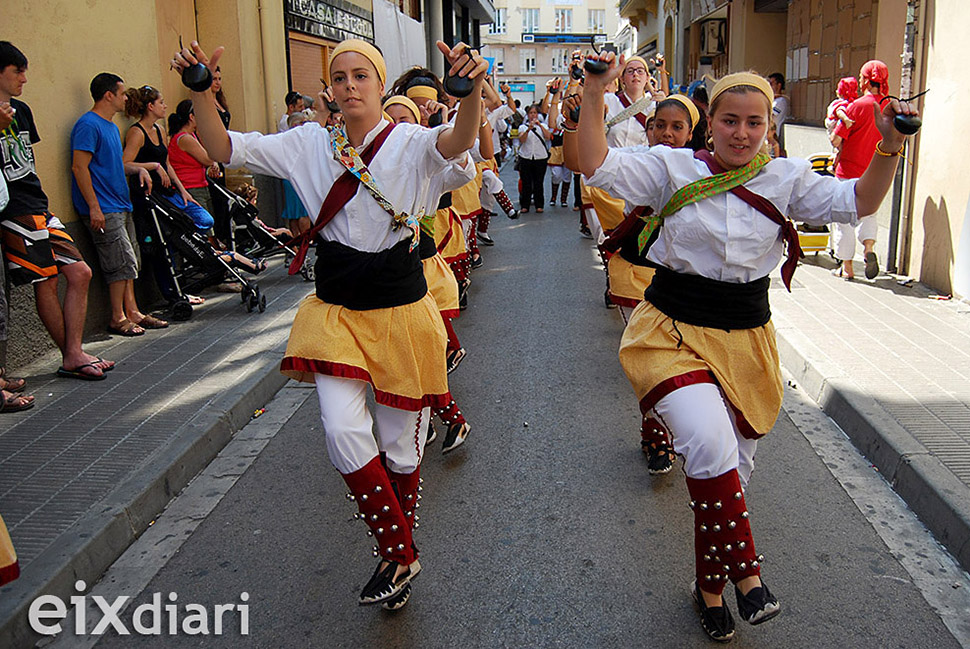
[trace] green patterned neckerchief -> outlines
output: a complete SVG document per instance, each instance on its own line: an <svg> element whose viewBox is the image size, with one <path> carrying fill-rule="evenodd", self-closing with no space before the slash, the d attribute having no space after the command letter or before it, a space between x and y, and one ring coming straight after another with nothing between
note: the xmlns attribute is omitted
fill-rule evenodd
<svg viewBox="0 0 970 649"><path fill-rule="evenodd" d="M771 159L767 153L761 152L745 166L701 179L688 184L675 192L659 214L654 214L640 217L645 221L645 225L638 238L638 249L642 253L655 230L660 226L664 219L686 206L731 190L754 178Z"/></svg>
<svg viewBox="0 0 970 649"><path fill-rule="evenodd" d="M407 227L412 231L410 251L417 247L419 241L420 223L425 214L411 215L405 212L398 212L388 199L384 196L363 160L349 141L343 127L327 127L330 134L333 153L335 159L360 181L382 208L392 219L392 226L395 231L403 226Z"/></svg>

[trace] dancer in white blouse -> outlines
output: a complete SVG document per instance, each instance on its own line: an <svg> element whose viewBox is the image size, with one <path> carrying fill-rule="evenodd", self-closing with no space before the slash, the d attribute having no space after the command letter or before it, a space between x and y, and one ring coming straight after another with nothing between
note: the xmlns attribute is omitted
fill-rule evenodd
<svg viewBox="0 0 970 649"><path fill-rule="evenodd" d="M709 112L714 154L665 147L608 149L603 126L602 88L620 73L614 54L596 56L610 65L603 75L588 74L579 127L580 163L587 182L639 205L665 206L645 227L639 242L646 245L653 230L658 233L646 256L657 268L652 284L631 317L620 346L620 360L643 406L652 407L671 434L675 451L683 456L694 517L696 579L690 587L705 630L715 640L728 641L734 636L734 621L721 596L728 579L734 583L739 613L748 623L759 624L778 614L780 606L759 576L763 557L755 552L743 490L751 474L757 440L771 430L781 406L782 386L774 334L768 306L768 277L782 258L785 241L790 255L781 272L788 284L798 258L797 233L784 215L815 224L857 221L858 215L873 213L888 191L905 137L891 126L895 114L916 114L907 104L891 100L876 117L883 142L862 179L842 182L814 174L807 160L769 159L763 151L773 94L767 80L750 72L728 75L713 88Z"/></svg>
<svg viewBox="0 0 970 649"><path fill-rule="evenodd" d="M428 292L417 247L419 219L437 208L429 199L429 185L435 176L457 166L464 171L457 182L467 182L476 172L466 151L474 144L481 119L479 101L464 102L453 124L430 130L414 124L391 124L382 117L381 102L387 71L379 50L365 41L347 40L332 50L330 65L332 94L344 117L344 128L326 129L315 122L277 135L226 132L211 101L196 101L198 134L213 159L291 181L302 202L317 216L311 235L317 239L316 294L304 299L296 316L281 369L289 376L316 384L329 457L344 479L377 545L373 551L382 558L359 598L360 605L382 603L388 608L401 608L410 596L410 582L421 570L412 536L420 500L419 471L430 407L446 407L445 331L433 297ZM437 46L452 64L451 73L473 79L477 97L487 65L477 52L460 43L451 49L439 41ZM208 58L196 42L176 55L172 64L180 70L198 61L213 70L223 52L220 47ZM366 405L366 384L372 385L378 406L372 416Z"/></svg>

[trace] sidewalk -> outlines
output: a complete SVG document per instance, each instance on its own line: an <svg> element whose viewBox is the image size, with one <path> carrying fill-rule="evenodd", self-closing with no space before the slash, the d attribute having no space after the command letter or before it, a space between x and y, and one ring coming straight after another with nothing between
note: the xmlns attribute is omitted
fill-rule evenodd
<svg viewBox="0 0 970 649"><path fill-rule="evenodd" d="M273 259L269 270L256 278L267 301L266 313L247 313L237 294L205 293L206 304L196 308L191 319L132 338L112 336L86 344L87 351L118 362L104 381L89 382L55 377L59 356L45 357L15 373L25 377L38 406L23 413L3 415L0 421L0 508L19 555L22 577L0 589L0 647L33 646L35 637L27 625L27 608L39 594L74 595L74 580L82 579L91 585L170 501L287 381L278 369L297 304L313 287L298 277L287 277L281 258Z"/></svg>
<svg viewBox="0 0 970 649"><path fill-rule="evenodd" d="M835 264L824 252L815 257L809 255L795 274L791 294L784 289L779 277L772 277L771 303L782 365L792 373L798 386L818 402L964 568L970 570L970 305L964 302L931 300L932 291L919 283L900 284L897 277L881 274L872 282L862 279L847 281L829 275ZM861 261L856 262L856 278L864 278Z"/></svg>

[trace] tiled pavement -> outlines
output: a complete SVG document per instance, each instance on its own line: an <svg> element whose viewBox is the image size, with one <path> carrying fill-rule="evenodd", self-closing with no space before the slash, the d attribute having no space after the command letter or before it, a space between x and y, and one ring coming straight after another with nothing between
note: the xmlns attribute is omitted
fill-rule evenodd
<svg viewBox="0 0 970 649"><path fill-rule="evenodd" d="M103 382L88 382L54 377L59 358L54 354L16 372L27 377L38 406L21 414L4 415L0 423L0 510L13 538L21 563L22 577L0 590L0 646L19 646L24 620L16 614L40 592L71 592L74 579L83 578L91 584L174 496L286 381L277 371L297 303L313 288L299 277L288 277L278 258L257 280L268 301L265 313L247 313L236 294L205 293L206 304L196 309L191 319L132 339L111 335L85 345L88 351L119 363Z"/></svg>
<svg viewBox="0 0 970 649"><path fill-rule="evenodd" d="M823 254L808 258L796 273L791 294L774 279L771 301L782 363L795 377L798 385L818 401L962 565L970 569L970 303L932 299L933 291L923 285L883 273L871 282L863 279L848 281L829 275L834 263ZM861 263L856 262L856 278L863 278Z"/></svg>

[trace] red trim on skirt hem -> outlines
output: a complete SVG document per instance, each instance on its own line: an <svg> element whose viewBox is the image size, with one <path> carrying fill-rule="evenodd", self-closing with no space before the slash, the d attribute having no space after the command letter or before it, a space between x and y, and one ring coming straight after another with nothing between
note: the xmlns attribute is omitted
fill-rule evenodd
<svg viewBox="0 0 970 649"><path fill-rule="evenodd" d="M450 402L449 393L431 395L427 394L419 399L395 394L379 390L375 385L369 373L362 368L342 363L295 357L285 357L281 363L281 372L299 372L325 375L364 381L368 382L374 389L376 402L394 408L415 412L427 407L436 409L446 407Z"/></svg>
<svg viewBox="0 0 970 649"><path fill-rule="evenodd" d="M618 296L610 292L610 299L612 303L623 307L632 308L636 308L640 304L642 300L635 299Z"/></svg>
<svg viewBox="0 0 970 649"><path fill-rule="evenodd" d="M705 383L719 385L715 376L710 370L696 370L665 379L640 400L640 411L645 416L664 397L678 389L690 385ZM735 416L739 432L747 439L757 440L765 435L756 432L740 411L733 403L727 402Z"/></svg>
<svg viewBox="0 0 970 649"><path fill-rule="evenodd" d="M483 213L483 208L480 208L470 213L465 215L459 214L459 218L462 220L469 220L473 219L477 217Z"/></svg>
<svg viewBox="0 0 970 649"><path fill-rule="evenodd" d="M15 561L14 563L0 568L0 585L4 585L17 579L20 575L20 571L19 562Z"/></svg>
<svg viewBox="0 0 970 649"><path fill-rule="evenodd" d="M461 313L460 309L455 310L441 310L440 312L443 317L451 319L455 319L459 317Z"/></svg>

